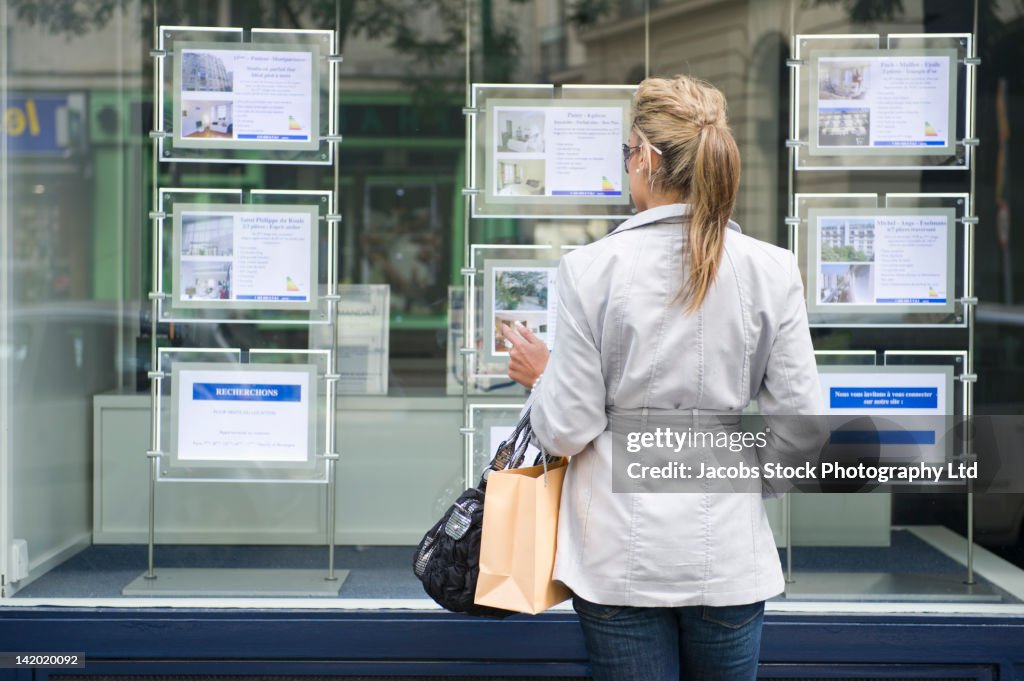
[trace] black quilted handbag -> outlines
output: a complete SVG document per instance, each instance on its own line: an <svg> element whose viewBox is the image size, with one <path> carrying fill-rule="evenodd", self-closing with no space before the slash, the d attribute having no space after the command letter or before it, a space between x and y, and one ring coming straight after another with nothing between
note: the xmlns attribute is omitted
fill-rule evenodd
<svg viewBox="0 0 1024 681"><path fill-rule="evenodd" d="M479 561L486 481L490 471L518 467L522 463L532 435L528 410L523 416L512 434L498 446L496 454L485 470L477 485L465 490L421 540L415 553L413 567L427 594L436 602L449 611L476 616L502 618L516 613L512 611L476 605L474 599L479 572Z"/></svg>

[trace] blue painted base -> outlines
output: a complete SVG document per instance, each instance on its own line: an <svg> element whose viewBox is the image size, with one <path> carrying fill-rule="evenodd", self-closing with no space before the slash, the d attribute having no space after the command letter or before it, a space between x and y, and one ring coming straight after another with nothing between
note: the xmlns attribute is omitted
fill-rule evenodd
<svg viewBox="0 0 1024 681"><path fill-rule="evenodd" d="M481 620L443 613L389 612L240 611L130 609L0 608L0 646L7 651L81 652L87 657L86 673L263 674L405 676L586 676L586 658L576 619L572 613L548 613L533 617L520 615L503 621ZM764 621L761 678L963 678L1024 680L1024 619L986 617L789 615L769 614ZM4 670L0 679L30 678Z"/></svg>

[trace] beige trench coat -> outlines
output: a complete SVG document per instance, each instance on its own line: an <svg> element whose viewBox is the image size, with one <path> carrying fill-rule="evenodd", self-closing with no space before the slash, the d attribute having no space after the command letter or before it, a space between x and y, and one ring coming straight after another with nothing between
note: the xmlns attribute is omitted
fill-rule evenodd
<svg viewBox="0 0 1024 681"><path fill-rule="evenodd" d="M543 378L529 401L535 438L551 454L571 457L562 492L554 576L586 600L609 605L663 606L744 604L776 596L784 590L783 572L760 493L612 493L610 410L650 409L740 411L754 399L763 414L821 414L820 387L806 315L804 293L795 257L789 251L744 235L730 222L718 275L700 310L687 316L674 298L683 281L682 246L691 206L674 203L641 212L598 241L564 255L558 271L559 306L555 344Z"/></svg>

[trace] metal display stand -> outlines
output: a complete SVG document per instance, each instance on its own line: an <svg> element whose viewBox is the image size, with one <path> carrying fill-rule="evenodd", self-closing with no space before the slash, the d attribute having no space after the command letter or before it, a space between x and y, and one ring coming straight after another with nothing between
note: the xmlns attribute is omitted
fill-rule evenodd
<svg viewBox="0 0 1024 681"><path fill-rule="evenodd" d="M976 54L977 4L975 0L973 33L957 34L891 34L883 42L880 35L793 35L792 58L787 60L790 73L791 110L788 149L788 207L789 247L800 260L805 243L800 231L809 228L808 207L815 204L839 208L868 207L883 213L886 207L950 206L955 212L957 226L954 241L946 248L959 250L954 286L946 295L956 297L953 313L945 315L906 314L884 320L872 314L858 321L853 314L846 319L811 319L813 327L882 328L958 327L966 330L967 346L963 351L884 351L884 364L907 363L907 357L932 364L955 363L958 411L968 419L973 413L975 307L974 281L975 193L976 167L975 105L976 68L981 64ZM810 136L814 129L804 117L812 115L808 90L820 86L808 75L817 73L816 55L868 55L881 48L895 55L920 54L955 54L955 87L950 94L955 127L947 132L955 143L951 154L945 155L926 152L878 155L871 149L849 154L812 151ZM966 171L969 190L958 194L886 194L883 202L880 194L800 194L795 191L796 173L855 171L881 172L916 170ZM998 600L998 595L975 581L973 569L973 495L971 481L967 480L967 541L966 574L963 583L920 576L878 575L845 583L843 587L863 600L890 599L893 593L909 594L914 601L923 598L985 600ZM796 585L792 565L790 494L784 495L787 593L806 598L835 598L835 581L825 585L804 574ZM842 363L844 355L856 364L877 364L877 352L834 352L826 356L819 352L819 362ZM952 458L968 463L976 460L971 441L965 438L962 451Z"/></svg>
<svg viewBox="0 0 1024 681"><path fill-rule="evenodd" d="M575 85L474 83L472 68L472 3L467 2L464 34L466 98L463 113L466 118L466 186L462 187L463 287L450 292L449 340L458 342L457 354L450 362L449 392L462 395L463 425L460 431L465 439L463 471L466 486L476 483L474 453L480 449L475 422L481 414L508 415L515 426L524 390L507 377L507 361L497 361L486 353L483 311L483 285L486 260L557 260L568 248L534 244L475 243L472 237L472 220L487 219L522 220L625 220L633 213L627 189L619 196L602 198L592 201L585 197L525 197L525 201L496 198L493 185L495 175L488 128L498 129L491 117L500 107L536 110L570 107L575 101L580 107L621 108L624 117L624 143L627 133L628 103L637 87L630 85ZM607 175L611 186L628 187L629 179L616 158L614 177ZM473 401L484 395L502 396L502 403ZM461 321L454 303L462 300Z"/></svg>
<svg viewBox="0 0 1024 681"><path fill-rule="evenodd" d="M158 26L157 0L153 1L153 117L156 129L152 131L151 203L152 280L150 298L150 410L149 487L147 571L122 591L126 596L337 596L348 570L337 570L334 563L337 453L334 413L338 379L338 318L337 249L341 216L338 209L339 167L336 91L340 5L336 14L336 30L286 31L253 28L250 37L265 48L312 54L311 105L319 115L308 150L248 148L173 149L174 135L165 112L164 91L174 59L176 40L221 41L208 49L241 45L246 32L239 28L176 27ZM168 354L157 346L157 325L180 316L170 303L164 272L164 222L169 218L163 202L176 194L215 193L219 202L243 204L244 194L239 190L176 190L159 187L160 162L292 163L333 166L333 191L317 192L258 190L249 193L247 205L282 203L318 205L310 239L327 241L325 280L311 283L319 292L318 308L296 314L262 310L246 315L217 314L187 316L190 323L280 322L330 325L332 342L327 350L251 350L246 357L239 350L195 349L199 353L220 352L239 363L256 363L283 354L324 360L316 369L317 394L323 397L322 437L317 436L318 461L306 478L286 475L275 481L273 474L259 482L303 482L326 485L326 522L327 570L154 568L157 482L177 482L173 475L162 476L172 453L162 440L165 384L171 378L162 363ZM311 276L318 277L316 264ZM231 480L225 475L218 482Z"/></svg>

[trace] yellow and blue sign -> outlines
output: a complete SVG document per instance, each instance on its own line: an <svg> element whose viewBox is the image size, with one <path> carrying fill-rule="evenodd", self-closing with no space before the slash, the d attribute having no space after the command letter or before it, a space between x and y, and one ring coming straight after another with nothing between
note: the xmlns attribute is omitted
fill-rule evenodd
<svg viewBox="0 0 1024 681"><path fill-rule="evenodd" d="M70 129L69 96L65 94L49 93L41 93L29 95L9 95L3 114L2 122L3 130L6 134L9 153L17 155L64 156L72 149Z"/></svg>

